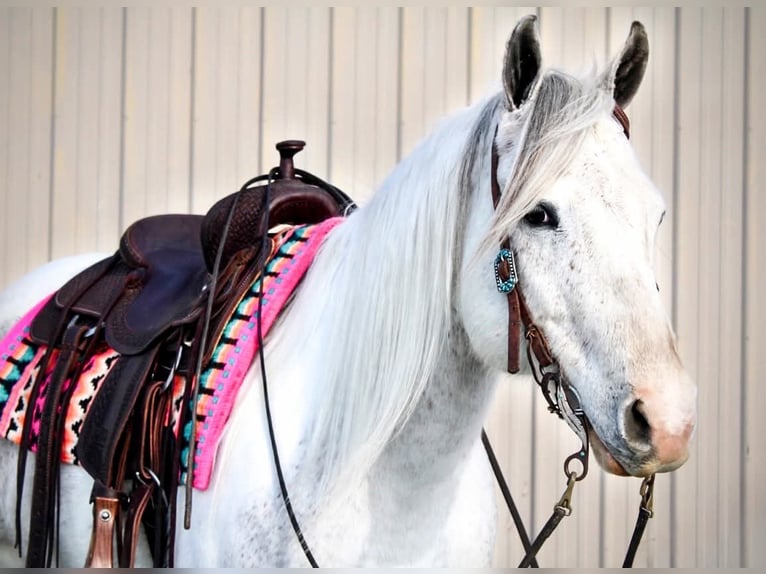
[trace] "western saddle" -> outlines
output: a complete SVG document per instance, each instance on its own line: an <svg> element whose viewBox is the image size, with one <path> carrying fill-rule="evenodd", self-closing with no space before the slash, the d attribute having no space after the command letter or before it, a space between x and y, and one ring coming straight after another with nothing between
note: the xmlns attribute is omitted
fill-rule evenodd
<svg viewBox="0 0 766 574"><path fill-rule="evenodd" d="M99 346L107 345L120 355L99 388L82 425L75 452L81 466L93 477L93 530L85 567L132 567L140 524L145 526L156 567L172 567L177 488L181 458L181 433L173 432L172 397L168 382L174 377L183 376L184 386L180 428L193 419L199 373L231 311L258 275L270 251L267 230L278 224L313 224L335 216L346 216L356 205L344 192L293 165L293 156L305 147L303 141L287 140L275 145L280 154L280 166L245 183L240 190L218 201L205 215L167 214L137 220L124 233L117 251L70 280L51 298L31 324L31 339L48 348L39 372L52 372L46 386L42 375L34 382L28 405L44 398L35 460L27 567L44 567L52 564L57 538L59 456L64 419L74 386L65 382L76 379L87 360ZM18 468L16 525L19 548L21 527L20 506L33 416L25 418ZM187 479L187 506L191 495L191 475Z"/></svg>

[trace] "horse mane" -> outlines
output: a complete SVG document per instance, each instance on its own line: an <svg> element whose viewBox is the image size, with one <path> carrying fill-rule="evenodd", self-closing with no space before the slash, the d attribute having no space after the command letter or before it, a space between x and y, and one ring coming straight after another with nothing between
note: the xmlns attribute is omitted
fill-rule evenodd
<svg viewBox="0 0 766 574"><path fill-rule="evenodd" d="M315 410L304 445L307 463L296 482L317 495L331 495L333 482L361 481L385 447L407 421L434 372L452 326L456 280L462 263L463 231L471 189L489 191L490 152L503 107L500 93L447 118L394 170L371 199L328 235L289 310L273 333L267 349L267 364L275 365L294 360L295 342L303 335L300 352L308 364L321 366L311 373ZM543 190L543 184L561 172L576 150L569 147L605 108L601 98L593 98L565 75L547 72L521 116L526 125L524 141L518 143L522 158L516 165L485 243L508 229ZM295 488L292 497L301 496Z"/></svg>

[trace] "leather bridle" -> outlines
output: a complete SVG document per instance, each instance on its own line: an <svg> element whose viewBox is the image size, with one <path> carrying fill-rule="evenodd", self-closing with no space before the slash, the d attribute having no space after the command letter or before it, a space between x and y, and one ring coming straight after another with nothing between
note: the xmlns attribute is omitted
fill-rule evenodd
<svg viewBox="0 0 766 574"><path fill-rule="evenodd" d="M508 332L507 371L513 374L520 370L521 340L522 326L527 344L526 351L528 362L534 378L541 390L548 406L548 410L566 421L581 441L581 448L566 458L564 464L564 472L567 478L567 486L561 498L554 507L553 513L533 542L530 541L498 464L486 433L482 431L482 441L504 498L514 521L526 554L518 567L538 566L535 556L563 518L572 513L571 500L575 483L585 478L588 470L589 443L588 438L588 420L580 405L579 396L563 375L543 333L533 321L519 285L514 254L508 236L501 243L500 250L494 262L494 271L498 291L507 295L508 309ZM641 488L642 499L636 526L622 567L631 566L647 522L652 515L654 474L644 479ZM498 158L496 147L493 143L491 162L491 191L494 208L499 204L501 193L497 176ZM629 139L629 120L623 109L616 104L612 113L622 127L625 135ZM573 462L581 467L579 471L573 466Z"/></svg>
<svg viewBox="0 0 766 574"><path fill-rule="evenodd" d="M513 253L510 244L510 240L506 237L501 244L501 249L495 261L495 274L498 290L503 293L507 294L509 315L508 350L508 372L513 374L518 372L520 368L520 353L521 331L523 325L526 329L526 337L539 365L543 369L552 365L555 361L543 334L531 319L530 314L520 290L517 286L518 280ZM494 209L496 209L500 200L501 193L497 176L498 158L496 146L493 144L491 160L491 191ZM614 116L622 126L625 135L629 140L630 134L629 120L623 109L616 104L613 111Z"/></svg>

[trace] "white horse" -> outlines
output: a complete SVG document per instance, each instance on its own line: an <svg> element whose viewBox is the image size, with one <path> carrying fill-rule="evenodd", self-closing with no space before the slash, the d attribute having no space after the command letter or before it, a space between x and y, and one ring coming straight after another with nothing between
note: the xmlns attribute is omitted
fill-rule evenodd
<svg viewBox="0 0 766 574"><path fill-rule="evenodd" d="M655 282L653 256L656 233L664 211L662 196L643 172L613 110L630 102L640 84L649 52L644 28L636 22L622 50L604 72L578 79L557 71L542 71L536 20L528 16L517 25L507 45L502 92L448 119L399 164L374 197L329 234L293 302L269 336L265 351L271 402L278 447L292 504L310 549L321 566L486 566L492 562L496 514L493 478L479 439L497 384L515 384L507 370L508 313L506 296L497 290L492 266L500 243L507 238L515 254L520 284L532 317L545 336L568 381L578 391L597 458L608 472L638 476L674 470L685 461L696 421L696 388L683 369ZM190 530L177 526L176 566L307 566L306 558L291 528L278 487L266 428L260 371L256 362L245 381L218 453L211 488L195 493ZM87 553L92 517L88 498L93 481L80 467L66 465L61 474L61 565L82 566ZM20 280L0 300L0 326L7 328L32 304L100 255L50 264ZM0 537L5 557L13 564L16 446L0 440ZM497 179L502 196L495 210L490 191L492 146L498 151ZM148 549L141 547L138 562L149 563ZM22 505L25 529L30 504Z"/></svg>

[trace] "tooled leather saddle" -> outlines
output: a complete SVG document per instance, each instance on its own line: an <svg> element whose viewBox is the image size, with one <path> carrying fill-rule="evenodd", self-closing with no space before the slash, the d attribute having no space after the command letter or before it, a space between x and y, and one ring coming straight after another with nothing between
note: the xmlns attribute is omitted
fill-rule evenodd
<svg viewBox="0 0 766 574"><path fill-rule="evenodd" d="M51 566L56 544L58 474L61 429L75 378L97 346L106 344L120 354L90 406L75 447L79 463L93 478L93 529L86 567L133 566L139 525L145 526L156 567L172 566L174 531L182 433L174 432L173 405L168 383L174 377L183 376L183 405L193 405L180 410L180 429L193 418L196 379L216 337L239 299L259 273L269 252L267 230L278 224L309 224L348 214L356 205L345 193L316 177L294 167L293 157L306 144L290 139L275 145L280 154L280 166L245 183L240 190L215 203L206 215L168 214L137 220L124 233L117 252L78 274L55 293L31 324L31 338L48 349L39 372L52 372L49 378L40 376L32 388L29 405L43 400L35 460L27 567ZM33 417L25 418L19 461L17 495L20 502ZM21 533L20 503L17 503L16 528Z"/></svg>

